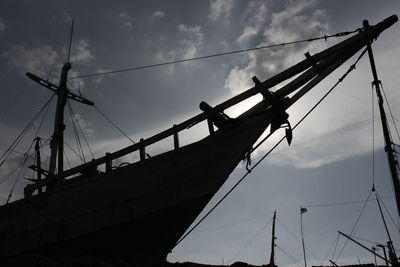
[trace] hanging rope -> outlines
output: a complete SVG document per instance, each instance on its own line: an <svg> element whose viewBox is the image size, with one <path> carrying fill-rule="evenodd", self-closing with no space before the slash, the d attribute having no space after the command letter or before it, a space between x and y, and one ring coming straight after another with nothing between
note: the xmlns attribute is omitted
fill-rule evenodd
<svg viewBox="0 0 400 267"><path fill-rule="evenodd" d="M151 68L168 65L187 62L200 60L217 57L235 54L253 51L273 48L287 45L291 45L295 44L304 43L320 40L327 40L333 37L342 37L354 33L361 31L357 29L353 31L347 31L334 34L330 35L326 35L319 37L289 42L276 44L272 44L263 46L256 47L237 50L226 52L213 54L209 55L190 58L171 61L153 64L141 66L131 67L120 69L89 74L82 75L74 77L71 77L71 79L75 79L93 77L112 74L125 72L138 70Z"/></svg>
<svg viewBox="0 0 400 267"><path fill-rule="evenodd" d="M174 247L175 247L180 243L201 223L225 200L225 198L229 196L232 192L252 171L254 169L282 142L287 138L283 136L273 147L250 168L247 171L234 185L204 216L177 241ZM313 110L339 85L348 75L351 71L355 70L356 65L366 53L367 49L364 49L361 53L357 59L349 68L338 80L323 96L296 124L292 129L293 132L297 128L300 123L304 121L304 119L310 115ZM263 142L267 139L265 139L261 142Z"/></svg>

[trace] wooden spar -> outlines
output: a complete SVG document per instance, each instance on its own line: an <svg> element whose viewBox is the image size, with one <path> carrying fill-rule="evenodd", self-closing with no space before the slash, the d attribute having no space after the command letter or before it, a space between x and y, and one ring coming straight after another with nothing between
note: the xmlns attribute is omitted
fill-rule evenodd
<svg viewBox="0 0 400 267"><path fill-rule="evenodd" d="M287 101L286 106L287 108L293 104L310 90L314 87L320 82L328 76L350 58L358 51L362 48L362 46L355 49L343 50L343 53L333 55L328 59L322 63L312 69L318 69L319 74L305 85L294 95ZM299 86L300 82L297 82L297 79L300 79L302 75L284 87L277 91L278 94L282 90L286 94L290 93L294 91L291 87L292 82L294 87ZM308 75L307 74L308 71L303 74Z"/></svg>
<svg viewBox="0 0 400 267"><path fill-rule="evenodd" d="M58 180L80 172L88 168L100 165L133 152L141 148L152 144L173 135L178 132L186 129L226 109L243 101L248 98L261 92L265 92L269 89L286 80L318 64L318 69L309 71L308 74L301 75L289 85L276 92L282 98L286 96L306 83L309 82L301 91L297 97L299 97L309 90L325 77L336 68L363 47L378 37L380 33L395 23L399 19L394 15L373 26L369 27L369 29L362 31L355 35L327 49L307 58L293 66L285 70L265 81L236 96L229 99L206 112L203 112L179 124L140 142L132 145L100 158L92 160L91 162L74 167L59 174L55 177ZM25 191L27 193L31 192L39 186L44 186L48 184L48 180L44 179L39 183L26 186ZM318 76L314 78L318 72L323 72L323 75ZM265 99L266 106L270 105L268 99ZM291 104L295 103L292 100Z"/></svg>

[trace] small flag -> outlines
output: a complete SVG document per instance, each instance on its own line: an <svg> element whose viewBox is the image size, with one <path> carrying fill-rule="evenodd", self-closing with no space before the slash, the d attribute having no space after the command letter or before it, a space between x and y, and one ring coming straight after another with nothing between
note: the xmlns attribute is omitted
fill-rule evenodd
<svg viewBox="0 0 400 267"><path fill-rule="evenodd" d="M300 210L301 214L306 213L308 210L304 207L300 207Z"/></svg>

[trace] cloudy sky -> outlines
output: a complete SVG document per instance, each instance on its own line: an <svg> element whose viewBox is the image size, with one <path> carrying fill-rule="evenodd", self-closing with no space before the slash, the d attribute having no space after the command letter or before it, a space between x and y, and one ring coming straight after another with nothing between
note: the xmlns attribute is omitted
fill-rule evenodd
<svg viewBox="0 0 400 267"><path fill-rule="evenodd" d="M206 55L269 44L298 40L357 29L365 18L374 24L391 15L400 13L400 2L395 0L373 1L262 0L162 1L18 1L6 0L0 2L0 79L1 87L0 110L0 152L5 150L51 95L49 90L42 88L24 76L28 70L57 84L60 68L67 58L66 46L71 18L76 20L71 60L72 66L71 77ZM292 147L283 144L255 170L211 216L169 255L169 261L193 261L216 264L238 261L260 264L269 262L271 225L267 224L276 208L279 221L277 225L278 245L276 260L277 265L297 265L292 261L303 262L299 237L299 205L308 206L308 212L303 215L307 255L311 264L321 264L322 260L336 258L329 249L337 237L337 231L350 232L372 187L373 167L376 187L392 217L396 220L393 195L379 127L376 102L373 110L371 96L371 75L368 61L365 57L353 72L295 132ZM88 98L134 140L154 134L199 112L198 105L203 100L215 105L251 87L251 77L256 75L261 81L304 58L304 52L314 53L342 39L332 39L327 42L323 41L246 53L117 74L70 80L68 87ZM400 92L398 88L400 73L400 28L398 23L382 34L373 46L379 74L395 118L400 119ZM96 158L132 143L92 108L72 102L76 117ZM364 239L382 243L387 241L375 201L369 202L353 234ZM289 110L292 125L333 85L355 59L353 58ZM35 123L10 158L9 167L1 166L1 180L26 151L41 121ZM371 255L349 243L340 255L338 263L372 262ZM11 177L0 186L0 201L4 203L13 184L17 181L12 199L20 198L25 181ZM244 173L244 167L239 165L212 202L216 202ZM49 137L53 118L50 114L56 104L54 100L38 134L44 138ZM254 161L261 157L283 134L279 132L253 155ZM196 129L183 137L184 143L204 134L205 129ZM229 115L235 116L255 101L226 111ZM400 248L399 233L390 221L395 247ZM66 140L76 149L72 128L67 126ZM341 251L344 239L340 237L336 255ZM84 144L85 157L91 159L90 152ZM154 153L172 144L161 144ZM71 152L70 160L72 164L78 161ZM393 129L394 142L400 142ZM23 171L23 175L31 176L33 172ZM352 202L345 205L329 205L344 202ZM368 247L374 245L363 240Z"/></svg>

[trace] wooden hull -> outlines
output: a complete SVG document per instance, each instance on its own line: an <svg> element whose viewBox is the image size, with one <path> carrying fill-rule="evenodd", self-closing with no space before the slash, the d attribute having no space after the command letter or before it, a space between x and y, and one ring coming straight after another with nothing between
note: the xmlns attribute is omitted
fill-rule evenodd
<svg viewBox="0 0 400 267"><path fill-rule="evenodd" d="M120 259L131 261L135 258L145 256L164 260L178 240L226 180L245 154L269 125L272 115L264 111L262 102L242 115L231 129L211 135L195 143L118 169L88 177L76 177L46 193L17 201L0 208L0 259L7 259L32 253L54 258L94 257L99 258Z"/></svg>

